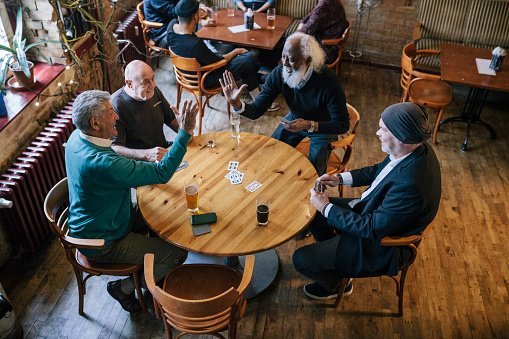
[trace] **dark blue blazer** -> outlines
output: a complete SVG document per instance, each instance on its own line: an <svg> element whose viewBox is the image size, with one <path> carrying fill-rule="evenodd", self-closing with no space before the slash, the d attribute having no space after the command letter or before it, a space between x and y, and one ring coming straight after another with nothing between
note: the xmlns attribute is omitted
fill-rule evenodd
<svg viewBox="0 0 509 339"><path fill-rule="evenodd" d="M362 277L384 275L395 275L398 271L400 255L400 250L393 247L381 247L380 242L383 237L391 235L406 236L421 232L432 222L438 210L441 194L441 176L439 164L435 154L430 145L424 143L396 166L363 201L354 206L353 210L335 205L329 210L328 219L328 224L342 231L336 255L336 269L339 276L344 277ZM354 187L370 185L379 173L390 161L388 156L382 163L373 166L351 171Z"/></svg>

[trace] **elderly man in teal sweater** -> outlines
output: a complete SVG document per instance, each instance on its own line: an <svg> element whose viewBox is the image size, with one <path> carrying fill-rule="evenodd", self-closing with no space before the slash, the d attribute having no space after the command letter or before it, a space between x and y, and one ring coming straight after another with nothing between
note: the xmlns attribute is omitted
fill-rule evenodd
<svg viewBox="0 0 509 339"><path fill-rule="evenodd" d="M79 250L93 261L100 262L138 264L143 263L144 253L154 253L156 260L154 272L156 280L161 280L170 269L183 263L187 256L186 252L156 237L147 237L139 232L147 229L137 211L133 209L131 199L131 188L151 184L168 182L182 161L195 126L197 107L187 100L180 115L174 110L175 115L178 116L180 128L171 150L167 152L160 162L148 162L129 159L117 154L111 147L111 139L117 135L115 124L118 118L110 102L110 96L107 92L93 90L83 92L76 99L73 106L72 119L77 128L69 138L66 149L66 167L68 178L70 204L69 209L69 227L71 235L78 238L106 239L105 249L101 250ZM120 280L109 282L107 288L108 292L127 312L135 312L141 309L135 297L133 282L128 278Z"/></svg>

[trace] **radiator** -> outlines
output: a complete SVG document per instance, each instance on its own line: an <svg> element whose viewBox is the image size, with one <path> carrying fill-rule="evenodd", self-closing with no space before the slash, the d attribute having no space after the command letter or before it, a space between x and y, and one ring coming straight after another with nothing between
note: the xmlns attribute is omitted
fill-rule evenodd
<svg viewBox="0 0 509 339"><path fill-rule="evenodd" d="M66 176L64 155L64 145L74 129L71 118L73 100L71 100L47 125L6 171L0 177L0 197L14 202L12 208L0 209L0 220L3 225L16 253L21 254L27 252L35 253L38 247L52 237L48 222L44 214L44 200L50 189L59 181Z"/></svg>
<svg viewBox="0 0 509 339"><path fill-rule="evenodd" d="M145 47L142 30L136 10L134 10L123 20L119 24L115 32L119 41L119 48L123 51L122 54L126 65L133 60L139 60L146 61ZM128 39L133 44L126 45Z"/></svg>

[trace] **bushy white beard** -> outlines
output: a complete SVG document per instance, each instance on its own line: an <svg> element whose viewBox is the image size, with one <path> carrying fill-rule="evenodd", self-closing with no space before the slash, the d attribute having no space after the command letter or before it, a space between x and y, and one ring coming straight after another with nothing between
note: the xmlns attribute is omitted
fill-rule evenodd
<svg viewBox="0 0 509 339"><path fill-rule="evenodd" d="M294 70L292 73L288 72L286 67L283 67L282 75L283 77L284 82L291 88L295 88L300 84L304 77L306 73L306 69L304 65L297 71Z"/></svg>

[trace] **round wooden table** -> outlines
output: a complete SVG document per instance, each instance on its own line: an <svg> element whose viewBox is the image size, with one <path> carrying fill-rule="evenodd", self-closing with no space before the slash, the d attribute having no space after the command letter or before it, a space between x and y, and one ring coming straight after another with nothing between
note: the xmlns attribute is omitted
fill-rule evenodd
<svg viewBox="0 0 509 339"><path fill-rule="evenodd" d="M307 226L317 212L309 202L309 192L317 178L316 170L305 156L291 146L270 137L248 133L241 133L240 145L230 136L230 132L216 132L216 148L206 147L206 134L194 137L184 158L189 163L188 167L176 173L167 184L150 185L138 188L138 204L143 216L152 230L162 238L177 246L190 251L213 256L238 256L256 253L255 272L253 276L251 297L263 291L274 279L278 269L278 257L273 249L291 239ZM197 178L199 182L199 213L216 212L218 220L211 227L212 232L201 236L193 236L183 188L185 179ZM268 226L257 226L256 213L256 197L267 197L271 200ZM225 176L228 172L229 161L239 161L238 171L244 173L243 183L233 186ZM244 187L256 180L263 185L254 192L250 192ZM264 281L257 281L258 277Z"/></svg>

